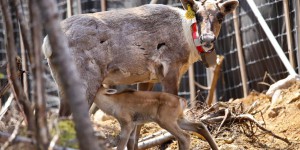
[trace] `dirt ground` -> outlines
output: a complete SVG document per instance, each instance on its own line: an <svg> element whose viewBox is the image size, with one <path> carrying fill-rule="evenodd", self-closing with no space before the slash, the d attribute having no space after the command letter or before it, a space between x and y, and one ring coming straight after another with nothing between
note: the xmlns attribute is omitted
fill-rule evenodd
<svg viewBox="0 0 300 150"><path fill-rule="evenodd" d="M300 82L295 82L291 87L282 90L277 98L272 98L265 95L264 93L252 92L245 98L233 100L225 103L231 111L237 115L247 113L253 115L256 120L264 127L275 134L281 137L286 138L292 143L290 144L278 139L266 132L260 129L252 123L245 121L231 121L225 122L218 132L217 130L221 123L213 124L207 124L210 131L215 138L217 143L221 150L267 150L296 150L300 149ZM93 116L91 117L94 124L94 128L99 134L99 138L105 138L108 146L115 147L118 141L118 136L120 129L118 122L114 119L108 116L103 116L99 111ZM69 120L61 124L59 127L61 131L61 138L57 143L60 145L79 148L74 139L76 138L73 122ZM15 116L16 112L8 111L5 116L0 122L0 131L12 133L20 116ZM202 149L206 150L210 149L209 145L202 137L197 134L190 132L191 137L191 150L197 150ZM208 107L198 104L194 108L188 109L185 113L188 119L196 122L203 118L203 111ZM148 123L143 127L141 137L147 136L162 130L159 126L154 123ZM166 143L150 148L150 150L170 150L177 149L177 141L174 139ZM14 144L7 148L12 150L17 149L34 149L32 146L21 143L22 144ZM18 135L26 136L27 134L21 125ZM66 142L60 140L64 137ZM71 143L75 144L73 147Z"/></svg>
<svg viewBox="0 0 300 150"><path fill-rule="evenodd" d="M300 149L300 82L297 82L287 89L283 89L277 98L276 101L262 93L252 92L245 98L240 99L236 99L228 103L235 109L238 109L246 111L255 103L256 104L251 111L251 113L257 121L263 125L267 129L271 131L275 134L281 137L286 138L292 143L288 144L261 130L249 122L232 122L226 123L220 128L220 132L218 134L214 126L210 128L220 149L227 150L241 150L245 149L254 150L262 150L269 149L276 150L285 149L295 150ZM112 147L116 146L120 129L118 122L111 118L107 118L100 122L96 115L94 118L95 129L104 131L107 141ZM206 149L210 148L207 142L195 134L190 133L192 138L190 150ZM141 138L150 135L162 129L154 123L148 123L143 128ZM204 109L200 107L196 107L186 112L186 114L190 120L199 121ZM177 148L177 144L176 140L172 140L171 142L151 148L151 150L157 150L161 149L172 150Z"/></svg>

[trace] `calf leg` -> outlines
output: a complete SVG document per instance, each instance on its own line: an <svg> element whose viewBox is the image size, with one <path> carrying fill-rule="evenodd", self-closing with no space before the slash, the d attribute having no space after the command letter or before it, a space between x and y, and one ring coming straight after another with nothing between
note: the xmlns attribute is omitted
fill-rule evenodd
<svg viewBox="0 0 300 150"><path fill-rule="evenodd" d="M179 120L178 119L178 123L181 129L185 130L190 131L196 132L200 134L206 139L213 150L218 150L218 147L215 141L210 133L206 127L202 122L198 123L193 123L189 121L184 118L183 118Z"/></svg>
<svg viewBox="0 0 300 150"><path fill-rule="evenodd" d="M131 123L122 123L120 122L121 127L121 131L119 136L120 138L120 140L117 147L117 150L124 150L126 145L127 145L130 135L134 129L135 128L133 124Z"/></svg>
<svg viewBox="0 0 300 150"><path fill-rule="evenodd" d="M165 129L169 132L176 137L177 141L178 139L179 150L188 150L190 145L190 135L181 129L176 122L172 123L173 122L163 122L158 123L161 127Z"/></svg>
<svg viewBox="0 0 300 150"><path fill-rule="evenodd" d="M130 138L128 142L128 146L130 146L134 145L134 149L137 150L138 150L138 142L141 129L143 125L137 125L135 130L135 134L136 134L134 139ZM154 84L152 83L139 83L137 89L140 91L152 91Z"/></svg>
<svg viewBox="0 0 300 150"><path fill-rule="evenodd" d="M135 148L135 142L136 136L139 136L136 134L137 126L134 126L134 128L130 135L129 142L128 140L127 146L127 150L134 150Z"/></svg>

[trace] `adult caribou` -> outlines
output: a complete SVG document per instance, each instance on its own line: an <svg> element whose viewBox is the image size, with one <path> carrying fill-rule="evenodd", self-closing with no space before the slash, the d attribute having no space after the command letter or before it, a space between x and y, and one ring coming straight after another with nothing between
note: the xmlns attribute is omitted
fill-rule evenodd
<svg viewBox="0 0 300 150"><path fill-rule="evenodd" d="M139 90L150 90L155 82L160 82L165 92L171 93L177 95L181 76L187 71L190 65L202 58L202 61L209 66L214 65L215 59L214 42L219 33L222 22L225 16L233 11L239 4L238 0L203 0L199 2L192 0L181 0L183 7L195 13L195 19L188 19L185 17L186 11L181 9L163 5L146 5L134 8L95 13L76 15L68 18L60 24L68 40L70 49L70 53L74 59L80 76L82 80L82 88L85 92L89 104L92 104L96 93L101 84L112 85L130 84L139 83ZM57 80L57 66L52 65L51 60L55 57L52 52L48 37L45 37L43 45L44 54L47 58L52 74L58 85L60 98L66 93L60 89L61 81ZM60 115L65 115L70 113L66 100L62 99Z"/></svg>

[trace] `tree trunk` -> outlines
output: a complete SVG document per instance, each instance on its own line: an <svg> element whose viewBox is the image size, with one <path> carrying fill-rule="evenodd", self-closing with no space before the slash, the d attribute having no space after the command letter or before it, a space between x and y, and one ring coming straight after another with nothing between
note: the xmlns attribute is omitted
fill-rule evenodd
<svg viewBox="0 0 300 150"><path fill-rule="evenodd" d="M75 127L77 136L79 143L80 149L85 150L95 150L100 149L98 145L96 138L93 133L93 131L88 113L88 105L85 99L83 91L80 87L81 82L78 73L77 75L76 67L73 60L70 56L69 52L66 38L61 29L59 22L59 16L56 4L53 0L37 0L39 6L44 20L44 26L49 37L50 44L53 52L51 57L51 64L56 67L59 75L58 79L62 83L62 87L66 92L63 98L69 101L70 108L73 114L73 119L75 123ZM102 149L105 149L103 145Z"/></svg>

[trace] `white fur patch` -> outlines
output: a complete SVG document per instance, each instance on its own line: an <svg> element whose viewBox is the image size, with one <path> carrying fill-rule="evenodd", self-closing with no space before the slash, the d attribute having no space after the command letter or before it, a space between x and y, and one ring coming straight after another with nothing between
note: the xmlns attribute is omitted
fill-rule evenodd
<svg viewBox="0 0 300 150"><path fill-rule="evenodd" d="M44 54L45 58L51 58L49 57L53 54L52 53L51 45L50 45L48 36L46 36L43 41L42 49Z"/></svg>
<svg viewBox="0 0 300 150"><path fill-rule="evenodd" d="M176 9L176 10L180 15L182 18L182 25L184 33L184 35L183 35L187 42L188 42L191 53L190 54L189 60L189 64L193 64L195 62L199 60L201 60L201 58L194 44L192 36L191 26L193 22L193 20L191 19L186 19L185 16L185 12L187 11L180 9Z"/></svg>

